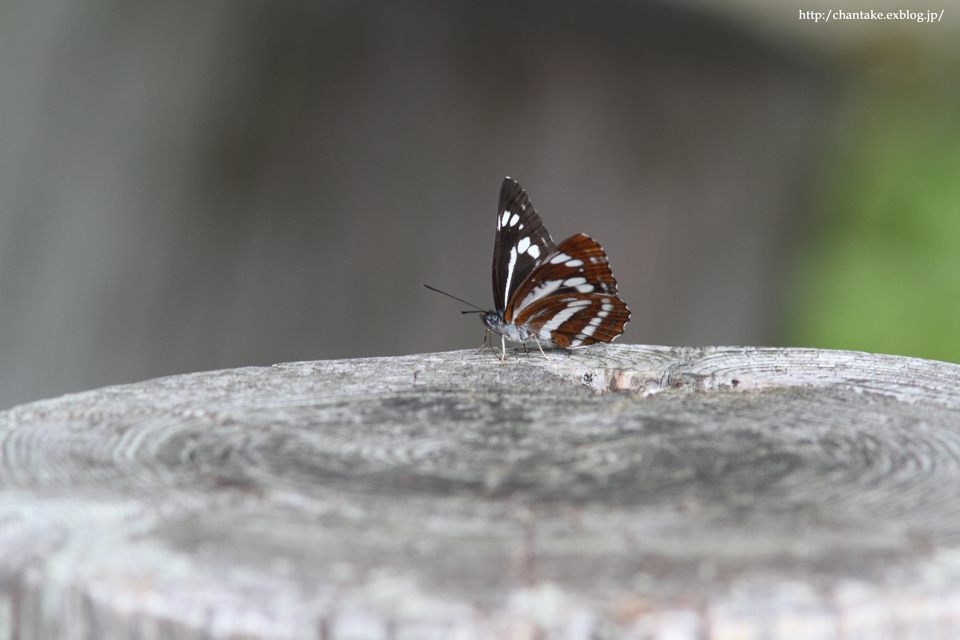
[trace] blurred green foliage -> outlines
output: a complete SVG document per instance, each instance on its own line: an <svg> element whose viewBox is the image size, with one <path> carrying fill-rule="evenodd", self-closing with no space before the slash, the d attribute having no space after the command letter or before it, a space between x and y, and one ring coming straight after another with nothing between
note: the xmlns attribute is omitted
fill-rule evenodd
<svg viewBox="0 0 960 640"><path fill-rule="evenodd" d="M790 345L870 351L960 362L960 76L957 64L896 51L880 60L871 60L849 86L835 140L824 168L823 190L816 206L815 231L800 253L784 342Z"/></svg>

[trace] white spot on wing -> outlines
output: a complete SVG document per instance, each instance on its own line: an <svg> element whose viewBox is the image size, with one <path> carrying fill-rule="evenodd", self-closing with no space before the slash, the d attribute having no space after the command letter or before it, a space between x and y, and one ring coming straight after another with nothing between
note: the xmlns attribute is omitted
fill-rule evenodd
<svg viewBox="0 0 960 640"><path fill-rule="evenodd" d="M568 260L571 258L567 254L560 252L555 255L549 262L552 264L557 264Z"/></svg>
<svg viewBox="0 0 960 640"><path fill-rule="evenodd" d="M505 284L504 298L505 304L509 303L509 293L511 289L511 284L513 273L517 258L517 251L515 247L512 247L510 253L510 259L508 267L508 272Z"/></svg>
<svg viewBox="0 0 960 640"><path fill-rule="evenodd" d="M511 215L511 211L505 210L502 215L499 223L501 227L502 226L506 226Z"/></svg>
<svg viewBox="0 0 960 640"><path fill-rule="evenodd" d="M550 339L550 333L555 330L574 315L581 307L579 306L574 306L571 304L559 312L543 325L540 331L540 337L546 340Z"/></svg>
<svg viewBox="0 0 960 640"><path fill-rule="evenodd" d="M523 237L517 244L517 252L522 253L528 252L527 251L530 246L530 241L529 237Z"/></svg>
<svg viewBox="0 0 960 640"><path fill-rule="evenodd" d="M515 226L519 220L519 218L518 214L513 214L509 221L509 226Z"/></svg>
<svg viewBox="0 0 960 640"><path fill-rule="evenodd" d="M551 340L550 333L558 328L575 314L584 308L590 306L591 302L589 300L575 299L570 299L567 304L566 308L561 310L542 326L539 332L539 337L544 340Z"/></svg>
<svg viewBox="0 0 960 640"><path fill-rule="evenodd" d="M550 333L557 330L557 328L572 317L576 313L585 307L590 307L590 300L574 300L566 305L567 307L548 320L540 329L539 335L542 340L550 340ZM579 344L571 346L581 346Z"/></svg>
<svg viewBox="0 0 960 640"><path fill-rule="evenodd" d="M577 287L575 286L581 285L587 282L584 277L573 277L575 278L570 278L564 281L564 286L573 287Z"/></svg>
<svg viewBox="0 0 960 640"><path fill-rule="evenodd" d="M592 284L587 283L576 286L577 292L584 293L588 293L592 292L594 288Z"/></svg>
<svg viewBox="0 0 960 640"><path fill-rule="evenodd" d="M584 264L582 260L576 259L571 259L567 261L565 266L570 267L572 268L581 266Z"/></svg>
<svg viewBox="0 0 960 640"><path fill-rule="evenodd" d="M540 253L540 247L535 244L531 244L527 251L528 255L535 259L539 257Z"/></svg>
<svg viewBox="0 0 960 640"><path fill-rule="evenodd" d="M549 295L561 287L562 282L558 280L551 280L531 290L519 305L518 310L523 308L536 301Z"/></svg>

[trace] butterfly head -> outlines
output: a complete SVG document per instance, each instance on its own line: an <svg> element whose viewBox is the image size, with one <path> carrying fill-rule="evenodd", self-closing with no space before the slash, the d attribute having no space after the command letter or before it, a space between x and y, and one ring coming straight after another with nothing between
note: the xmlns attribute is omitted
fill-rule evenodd
<svg viewBox="0 0 960 640"><path fill-rule="evenodd" d="M518 343L523 343L533 340L533 335L526 327L505 321L504 310L488 311L481 314L481 319L485 326L494 334L502 336L507 340Z"/></svg>
<svg viewBox="0 0 960 640"><path fill-rule="evenodd" d="M499 311L485 311L480 316L483 323L486 327L495 333L499 334L503 333L503 327L505 323L503 310Z"/></svg>

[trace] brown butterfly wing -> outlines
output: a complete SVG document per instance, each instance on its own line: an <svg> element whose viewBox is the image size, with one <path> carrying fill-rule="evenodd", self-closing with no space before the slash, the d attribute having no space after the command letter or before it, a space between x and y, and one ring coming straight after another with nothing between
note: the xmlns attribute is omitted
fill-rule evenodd
<svg viewBox="0 0 960 640"><path fill-rule="evenodd" d="M598 243L586 235L579 234L568 239L555 248L517 289L507 305L505 320L526 328L537 335L540 340L564 347L576 347L601 342L609 342L621 334L630 318L630 312L626 305L617 295L617 284L610 269L606 255Z"/></svg>

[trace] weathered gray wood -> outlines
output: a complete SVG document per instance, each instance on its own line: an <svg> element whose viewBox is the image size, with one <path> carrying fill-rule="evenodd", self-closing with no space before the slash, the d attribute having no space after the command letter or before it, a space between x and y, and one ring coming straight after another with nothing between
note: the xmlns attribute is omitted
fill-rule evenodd
<svg viewBox="0 0 960 640"><path fill-rule="evenodd" d="M35 402L0 413L0 638L602 638L950 638L960 634L960 365L859 353L789 349L677 349L626 345L527 355L514 351L502 366L490 353L457 352L379 359L298 363L176 376Z"/></svg>

